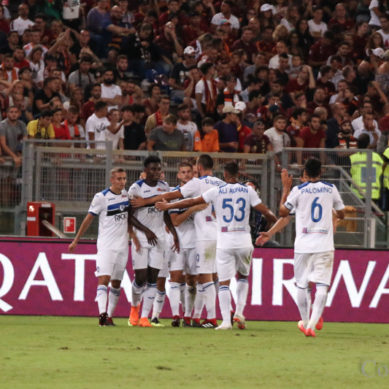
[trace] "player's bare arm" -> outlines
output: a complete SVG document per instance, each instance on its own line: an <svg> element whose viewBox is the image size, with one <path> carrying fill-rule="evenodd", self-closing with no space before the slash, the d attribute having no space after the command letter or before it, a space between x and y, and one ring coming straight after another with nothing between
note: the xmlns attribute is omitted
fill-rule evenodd
<svg viewBox="0 0 389 389"><path fill-rule="evenodd" d="M76 235L76 236L72 242L68 247L69 252L73 252L77 245L79 240L87 230L91 224L95 216L90 213L88 213L84 219Z"/></svg>
<svg viewBox="0 0 389 389"><path fill-rule="evenodd" d="M170 214L171 219L174 226L176 227L180 225L192 215L193 213L198 212L207 208L208 204L203 203L205 204L199 204L189 208L188 209L181 213L174 213Z"/></svg>
<svg viewBox="0 0 389 389"><path fill-rule="evenodd" d="M177 233L175 228L170 217L169 213L166 210L164 213L164 221L166 226L170 232L171 233L172 233L174 241L174 245L172 249L178 253L179 253L180 249L179 241Z"/></svg>
<svg viewBox="0 0 389 389"><path fill-rule="evenodd" d="M270 225L274 224L277 220L277 219L273 212L266 207L262 202L254 207L254 209L262 213L265 218L266 218L268 225Z"/></svg>
<svg viewBox="0 0 389 389"><path fill-rule="evenodd" d="M262 232L260 234L256 240L255 244L259 246L261 246L271 239L273 235L280 231L288 225L290 221L290 216L285 216L287 217L282 217L278 219L274 225L268 231Z"/></svg>
<svg viewBox="0 0 389 389"><path fill-rule="evenodd" d="M148 205L152 205L158 202L160 202L164 200L169 201L176 199L178 199L183 198L183 197L180 191L176 190L177 191L168 192L160 195L147 198L137 197L131 199L131 206L134 208L138 208L143 207Z"/></svg>
<svg viewBox="0 0 389 389"><path fill-rule="evenodd" d="M129 225L132 226L141 231L145 234L149 244L153 245L154 247L157 243L157 236L148 228L141 223L139 221L133 214L132 210L129 215Z"/></svg>
<svg viewBox="0 0 389 389"><path fill-rule="evenodd" d="M202 197L203 196L199 196L199 197L187 199L172 203L168 203L165 201L157 202L155 205L158 210L163 211L178 208L178 209L187 208L200 204L206 204L206 203ZM171 192L169 193L173 193L175 192Z"/></svg>

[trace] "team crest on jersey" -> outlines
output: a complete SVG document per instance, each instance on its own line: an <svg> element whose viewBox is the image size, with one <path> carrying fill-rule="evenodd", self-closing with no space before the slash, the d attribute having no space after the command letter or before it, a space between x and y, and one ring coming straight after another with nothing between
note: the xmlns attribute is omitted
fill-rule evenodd
<svg viewBox="0 0 389 389"><path fill-rule="evenodd" d="M121 205L120 206L120 211L124 211L126 207L127 206L123 204Z"/></svg>
<svg viewBox="0 0 389 389"><path fill-rule="evenodd" d="M123 195L120 197L124 198L127 198L127 195Z"/></svg>

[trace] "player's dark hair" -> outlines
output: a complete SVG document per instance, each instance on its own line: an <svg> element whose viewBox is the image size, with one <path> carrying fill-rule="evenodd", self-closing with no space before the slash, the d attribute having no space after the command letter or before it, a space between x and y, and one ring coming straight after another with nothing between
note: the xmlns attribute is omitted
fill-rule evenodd
<svg viewBox="0 0 389 389"><path fill-rule="evenodd" d="M198 157L197 164L200 164L205 170L209 170L213 168L213 159L207 154L202 154Z"/></svg>
<svg viewBox="0 0 389 389"><path fill-rule="evenodd" d="M161 164L161 161L159 157L155 155L150 155L145 159L143 164L145 168L147 168L149 164L154 163Z"/></svg>
<svg viewBox="0 0 389 389"><path fill-rule="evenodd" d="M304 169L306 173L309 178L315 178L319 176L320 176L321 170L321 162L317 158L311 157L305 162Z"/></svg>
<svg viewBox="0 0 389 389"><path fill-rule="evenodd" d="M231 162L226 163L224 167L224 170L231 176L235 177L237 176L239 172L239 168L238 164L234 161L229 161Z"/></svg>

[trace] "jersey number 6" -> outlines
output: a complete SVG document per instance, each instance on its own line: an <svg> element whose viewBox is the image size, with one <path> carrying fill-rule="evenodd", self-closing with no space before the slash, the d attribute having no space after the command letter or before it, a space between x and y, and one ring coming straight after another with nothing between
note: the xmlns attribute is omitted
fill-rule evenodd
<svg viewBox="0 0 389 389"><path fill-rule="evenodd" d="M322 207L317 201L319 198L320 197L316 197L313 201L311 207L311 218L313 222L318 222L321 220L322 216Z"/></svg>

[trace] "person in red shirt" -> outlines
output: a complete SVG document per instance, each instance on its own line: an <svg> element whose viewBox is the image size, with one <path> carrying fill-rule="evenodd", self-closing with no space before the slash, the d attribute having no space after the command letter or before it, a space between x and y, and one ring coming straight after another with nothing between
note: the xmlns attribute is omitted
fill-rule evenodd
<svg viewBox="0 0 389 389"><path fill-rule="evenodd" d="M334 34L330 31L326 31L321 39L312 45L309 52L309 65L314 68L318 68L323 65L327 62L328 58L336 53L336 46L334 43Z"/></svg>
<svg viewBox="0 0 389 389"><path fill-rule="evenodd" d="M57 109L53 111L52 122L55 134L55 139L64 140L70 140L72 139L70 135L68 127L64 125L63 120L62 108L57 108Z"/></svg>
<svg viewBox="0 0 389 389"><path fill-rule="evenodd" d="M236 115L236 122L239 140L238 141L239 145L238 146L238 151L240 152L244 152L244 148L245 142L247 138L252 132L252 131L249 127L244 124L242 118L244 115L246 111L246 104L241 101L236 103L234 108L239 111L240 111L240 113Z"/></svg>
<svg viewBox="0 0 389 389"><path fill-rule="evenodd" d="M300 137L302 141L302 147L307 148L325 148L325 140L326 136L325 132L322 127L320 115L313 114L310 119L309 126L304 128L300 132ZM316 156L315 153L309 152L304 152L302 157L300 152L298 153L297 158L299 165L303 162L301 158L303 157L304 160L312 156ZM323 163L325 156L323 153L320 153L320 158Z"/></svg>
<svg viewBox="0 0 389 389"><path fill-rule="evenodd" d="M95 109L95 103L101 99L101 85L99 84L94 84L92 87L90 94L91 95L88 101L83 104L81 112L81 117L82 123L85 127L85 124L88 118L94 113Z"/></svg>

